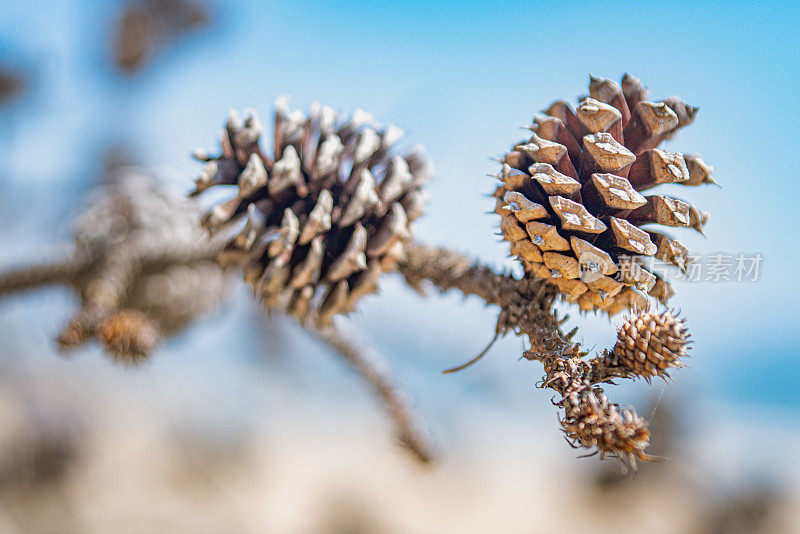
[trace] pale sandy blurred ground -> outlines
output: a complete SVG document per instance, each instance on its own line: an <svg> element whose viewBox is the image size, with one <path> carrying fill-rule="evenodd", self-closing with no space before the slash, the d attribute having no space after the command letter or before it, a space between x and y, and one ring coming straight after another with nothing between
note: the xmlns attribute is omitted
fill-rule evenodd
<svg viewBox="0 0 800 534"><path fill-rule="evenodd" d="M621 475L618 463L575 458L579 453L568 448L559 436L552 407L542 405L526 416L511 408L505 416L502 406L460 405L457 398L446 410L450 424L440 426L429 420L443 458L434 468L421 468L393 444L388 423L355 381L338 393L319 379L296 375L283 358L307 358L310 345L285 341L297 333L280 322L263 330L268 357L262 364L230 365L238 371L210 373L190 367L169 347L153 363L134 370L113 366L92 349L65 359L53 353L37 334L26 334L18 320L27 313L16 303L4 320L0 390L0 533L110 533L175 532L200 533L405 533L568 532L661 533L796 532L800 519L798 489L789 487L797 460L781 458L786 478L755 474L750 465L735 466L734 439L769 438L769 426L729 430L716 425L713 437L687 434L681 410L657 400L660 410L653 420L655 452L666 452L673 461L645 466L634 479ZM209 358L196 348L214 344L214 333L196 345L179 347L199 358ZM730 481L721 473L751 473L744 480ZM335 387L341 387L342 377L332 376ZM228 312L246 316L249 310Z"/></svg>

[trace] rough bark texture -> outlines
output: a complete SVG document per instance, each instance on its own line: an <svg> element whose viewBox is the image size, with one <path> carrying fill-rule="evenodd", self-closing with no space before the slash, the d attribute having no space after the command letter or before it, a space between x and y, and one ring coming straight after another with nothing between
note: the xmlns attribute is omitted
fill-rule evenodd
<svg viewBox="0 0 800 534"><path fill-rule="evenodd" d="M551 344L564 337L559 328L560 321L552 307L557 291L549 284L529 278L518 279L509 273L497 271L448 248L426 246L413 242L406 247L406 256L397 267L410 286L420 290L425 280L443 292L454 288L466 295L474 295L484 300L487 304L499 306L501 310L497 321L497 333L504 334L511 330L528 335L533 345L547 351Z"/></svg>

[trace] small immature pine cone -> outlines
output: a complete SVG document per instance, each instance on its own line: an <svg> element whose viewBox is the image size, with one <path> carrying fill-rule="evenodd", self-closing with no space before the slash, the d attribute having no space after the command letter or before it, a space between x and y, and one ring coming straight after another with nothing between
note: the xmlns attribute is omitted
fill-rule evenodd
<svg viewBox="0 0 800 534"><path fill-rule="evenodd" d="M283 97L275 103L274 160L259 145L262 129L256 113L250 110L243 120L233 111L221 136L222 154L215 158L196 153L196 157L206 163L193 194L217 185L237 186L236 197L210 211L203 223L213 232L240 222L241 232L233 238L220 256L220 262L244 268L246 280L253 285L256 294L270 308L282 310L302 321L311 320L325 325L335 314L352 312L359 297L375 291L380 274L394 269L411 234L410 223L424 213L425 196L420 187L430 178L433 168L421 148L399 156L393 148L403 132L393 126L379 128L368 114L358 110L347 120L339 121L334 109L313 104L306 113L291 111Z"/></svg>
<svg viewBox="0 0 800 534"><path fill-rule="evenodd" d="M617 331L618 341L606 360L611 367L622 368L631 374L648 378L654 376L669 377L668 369L684 366L679 358L686 357L691 335L685 325L685 320L678 318L668 310L661 313L649 312L642 312L627 318Z"/></svg>
<svg viewBox="0 0 800 534"><path fill-rule="evenodd" d="M98 327L98 337L105 347L108 353L116 360L129 364L135 364L143 361L156 345L159 339L159 335L156 328L146 315L134 310L123 310L112 315Z"/></svg>
<svg viewBox="0 0 800 534"><path fill-rule="evenodd" d="M498 201L495 212L502 216L501 230L505 239L511 243L511 252L521 260L526 271L557 286L566 300L577 303L583 311L601 309L612 315L625 309L646 308L649 301L642 291L664 303L675 293L666 281L646 269L640 258L650 256L684 271L690 259L686 247L659 231L641 229L642 225L657 224L672 227L689 227L701 232L709 216L681 199L663 195L644 196L640 193L662 184L676 183L690 187L714 182L712 169L701 158L657 149L659 144L693 121L697 110L672 97L655 103L647 100L647 90L635 79L625 74L620 85L608 79L590 78L589 96L582 100L575 111L564 100L553 103L545 112L546 116L534 118L531 138L514 146L506 156L494 195Z"/></svg>
<svg viewBox="0 0 800 534"><path fill-rule="evenodd" d="M586 392L579 396L571 396L564 399L566 416L561 422L562 427L568 439L573 445L588 448L596 447L603 459L608 454L629 459L632 463L637 458L644 460L651 459L644 451L649 444L650 433L644 419L637 415L635 411L626 409L620 410L602 393L596 390Z"/></svg>

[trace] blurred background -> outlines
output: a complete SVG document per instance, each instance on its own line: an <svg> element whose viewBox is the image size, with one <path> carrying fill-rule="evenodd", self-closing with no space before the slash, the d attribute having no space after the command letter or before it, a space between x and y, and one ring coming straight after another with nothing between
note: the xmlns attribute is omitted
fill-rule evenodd
<svg viewBox="0 0 800 534"><path fill-rule="evenodd" d="M515 268L498 238L490 193L496 158L521 137L532 116L558 98L572 102L587 91L588 74L617 79L626 71L644 81L656 99L676 95L701 108L695 123L668 144L670 150L701 153L722 186L692 189L693 203L712 214L705 235L679 235L696 254L763 255L758 281L676 282L673 303L686 315L696 343L687 369L674 373L675 384L624 383L611 398L634 407L653 424L653 451L670 459L623 476L618 462L581 458L563 442L549 392L533 387L543 373L540 364L521 360L522 339L502 338L481 363L452 376L439 373L476 355L492 337L496 311L454 293L421 297L394 275L383 277L380 295L367 298L349 322L362 340L384 355L421 414L442 455L437 466L420 467L393 442L391 428L367 390L330 352L287 320L261 313L237 276L222 304L164 342L151 362L132 369L112 364L94 344L62 355L53 340L78 300L67 288L45 288L0 300L0 532L554 532L796 532L800 527L800 357L795 312L797 247L782 225L800 206L793 181L800 110L794 94L800 66L794 39L800 27L792 3L676 3L670 7L619 2L599 7L582 3L230 2L206 0L10 1L0 5L0 268L23 264L70 240L75 220L104 176L111 155L122 153L180 191L188 191L201 166L188 156L197 147L213 150L229 109L257 108L268 125L273 99L287 93L301 109L316 99L341 111L364 108L382 122L402 126L410 143L424 143L437 166L427 215L416 226L419 241L454 247L497 266ZM611 347L615 321L563 307L586 346Z"/></svg>

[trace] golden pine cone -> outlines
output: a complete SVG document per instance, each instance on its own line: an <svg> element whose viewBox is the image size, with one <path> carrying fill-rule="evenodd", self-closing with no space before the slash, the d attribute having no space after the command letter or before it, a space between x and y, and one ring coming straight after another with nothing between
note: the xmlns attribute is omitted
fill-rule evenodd
<svg viewBox="0 0 800 534"><path fill-rule="evenodd" d="M620 410L600 391L588 391L575 399L575 405L568 403L565 407L566 415L561 424L567 438L573 445L588 448L596 448L602 458L609 454L634 461L636 457L645 460L650 458L644 451L649 444L650 432L644 419L637 415L635 411L626 409Z"/></svg>
<svg viewBox="0 0 800 534"><path fill-rule="evenodd" d="M274 160L260 148L261 124L255 112L249 111L243 121L233 111L222 134L222 155L213 158L197 153L196 157L206 162L194 194L217 185L237 185L236 197L212 209L203 222L213 232L238 222L242 228L222 252L219 261L244 268L246 280L253 285L256 295L272 308L282 310L302 321L311 320L325 324L337 313L350 313L361 296L375 291L380 274L394 269L403 252L404 241L411 237L411 223L423 213L426 199L421 187L432 175L432 166L421 146L401 155L394 148L403 133L396 127L379 128L369 114L359 110L340 122L334 109L313 104L306 113L289 110L286 99L277 99L275 109Z"/></svg>
<svg viewBox="0 0 800 534"><path fill-rule="evenodd" d="M713 170L698 156L687 156L657 148L661 141L674 135L678 129L692 122L698 109L673 98L651 103L639 81L625 74L620 85L608 79L590 78L589 96L582 100L575 111L564 101L556 101L544 112L547 116L534 118L531 138L514 146L505 156L499 184L494 193L497 201L495 212L502 216L501 228L504 239L511 243L511 252L521 260L526 271L557 286L566 300L577 303L583 311L601 309L612 315L625 309L646 308L649 301L642 291L664 303L675 293L669 283L647 269L641 259L650 256L684 271L690 259L686 247L659 231L640 228L644 225L657 224L673 227L689 227L701 232L709 216L681 199L663 195L642 196L641 192L669 182L690 186L713 183Z"/></svg>
<svg viewBox="0 0 800 534"><path fill-rule="evenodd" d="M617 331L618 340L610 355L606 357L610 366L623 368L632 374L648 378L654 376L669 377L668 369L683 366L679 358L686 357L690 336L684 319L680 319L668 310L661 313L643 312L627 318Z"/></svg>

